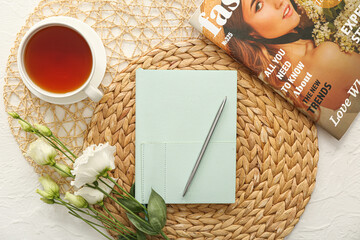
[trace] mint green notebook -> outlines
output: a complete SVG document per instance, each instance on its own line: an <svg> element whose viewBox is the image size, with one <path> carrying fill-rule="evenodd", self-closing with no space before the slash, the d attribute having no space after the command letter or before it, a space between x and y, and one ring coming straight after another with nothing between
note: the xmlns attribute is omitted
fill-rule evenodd
<svg viewBox="0 0 360 240"><path fill-rule="evenodd" d="M137 69L136 74L136 120L135 191L136 199L142 203L147 203L152 188L163 197L166 203L233 203L235 199L236 167L237 80L237 71L168 70L149 70ZM222 114L190 187L186 195L182 197L183 191L219 107L226 95L227 101Z"/></svg>

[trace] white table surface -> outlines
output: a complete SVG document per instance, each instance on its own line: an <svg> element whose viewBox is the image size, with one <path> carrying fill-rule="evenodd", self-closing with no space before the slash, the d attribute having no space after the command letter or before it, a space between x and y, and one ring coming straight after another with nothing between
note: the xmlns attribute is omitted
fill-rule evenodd
<svg viewBox="0 0 360 240"><path fill-rule="evenodd" d="M341 141L337 141L319 127L319 135L320 157L318 168L317 181L315 189L303 215L298 223L286 240L315 240L322 239L333 240L360 240L360 120L356 119L348 132ZM70 215L62 208L58 206L44 204L35 190L40 187L37 175L26 161L19 150L16 142L10 131L4 107L3 99L1 96L0 113L0 162L1 166L0 183L0 239L8 240L27 239L35 239L39 240L58 239L97 240L103 238L101 236L85 224ZM0 77L1 81L0 92L2 97L6 64L11 48L21 27L25 24L25 20L38 4L39 0L0 0Z"/></svg>

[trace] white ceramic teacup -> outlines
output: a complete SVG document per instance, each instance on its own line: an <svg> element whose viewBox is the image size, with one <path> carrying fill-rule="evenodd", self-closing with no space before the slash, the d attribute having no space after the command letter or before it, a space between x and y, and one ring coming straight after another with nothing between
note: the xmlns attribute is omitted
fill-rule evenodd
<svg viewBox="0 0 360 240"><path fill-rule="evenodd" d="M22 40L19 47L17 59L19 71L22 79L27 88L36 96L48 102L59 104L68 104L76 102L88 97L97 103L102 98L103 94L98 88L104 76L106 67L106 56L105 49L100 38L90 26L77 19L69 17L59 16L57 17L51 17L39 22L29 29L29 30L25 35ZM24 62L24 55L27 44L34 34L43 29L52 26L58 26L67 27L79 33L86 41L90 48L92 56L92 67L90 75L82 85L76 89L72 91L64 93L58 93L50 92L40 87L32 81L27 73Z"/></svg>

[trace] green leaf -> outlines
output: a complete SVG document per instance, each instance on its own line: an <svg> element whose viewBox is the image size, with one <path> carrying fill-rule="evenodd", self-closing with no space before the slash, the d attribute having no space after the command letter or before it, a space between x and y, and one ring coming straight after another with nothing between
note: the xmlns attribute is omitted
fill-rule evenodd
<svg viewBox="0 0 360 240"><path fill-rule="evenodd" d="M142 205L135 201L131 199L121 198L117 198L119 202L129 209L130 210L135 213L138 213L143 212L144 209L143 209Z"/></svg>
<svg viewBox="0 0 360 240"><path fill-rule="evenodd" d="M134 216L128 213L127 212L127 216L130 221L136 228L142 232L147 234L150 235L157 235L160 233L158 232L152 228L152 227L149 223L145 223Z"/></svg>
<svg viewBox="0 0 360 240"><path fill-rule="evenodd" d="M334 17L332 11L329 9L325 9L324 7L323 11L323 15L324 14L327 21L330 22L334 19Z"/></svg>
<svg viewBox="0 0 360 240"><path fill-rule="evenodd" d="M133 185L131 187L130 192L129 192L131 196L135 197L135 183L133 183Z"/></svg>
<svg viewBox="0 0 360 240"><path fill-rule="evenodd" d="M340 12L344 9L345 5L345 1L343 0L339 3L339 4L332 8L334 9L338 12Z"/></svg>
<svg viewBox="0 0 360 240"><path fill-rule="evenodd" d="M146 240L146 235L142 232L139 230L137 230L136 233L137 240Z"/></svg>
<svg viewBox="0 0 360 240"><path fill-rule="evenodd" d="M149 199L148 208L149 221L152 227L158 232L160 232L165 225L166 221L166 205L164 199L157 193L152 188L152 191Z"/></svg>
<svg viewBox="0 0 360 240"><path fill-rule="evenodd" d="M345 4L346 5L344 0L342 0L340 4L338 5L339 7L339 9L343 10L345 8Z"/></svg>
<svg viewBox="0 0 360 240"><path fill-rule="evenodd" d="M337 30L336 29L336 26L332 23L328 23L328 28L333 31Z"/></svg>

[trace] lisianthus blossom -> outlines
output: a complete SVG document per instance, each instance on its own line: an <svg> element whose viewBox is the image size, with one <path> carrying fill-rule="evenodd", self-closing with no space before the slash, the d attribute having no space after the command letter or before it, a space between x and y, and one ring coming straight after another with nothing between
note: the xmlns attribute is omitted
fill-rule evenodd
<svg viewBox="0 0 360 240"><path fill-rule="evenodd" d="M86 148L81 156L76 159L74 165L74 169L72 170L72 174L75 175L75 179L70 183L73 185L78 188L79 188L88 183L90 184L97 180L101 176L105 175L109 170L113 170L115 167L114 159L115 160L114 154L116 150L116 146L112 146L107 143L104 144L92 145Z"/></svg>
<svg viewBox="0 0 360 240"><path fill-rule="evenodd" d="M103 200L105 196L104 193L97 189L96 189L89 187L85 186L75 192L75 195L78 195L82 197L90 204L94 204L101 203ZM114 183L112 182L108 179L101 178L100 182L99 180L98 183L98 188L99 188L108 194L111 192L113 187L114 187ZM105 184L101 181L103 181L107 184Z"/></svg>
<svg viewBox="0 0 360 240"><path fill-rule="evenodd" d="M39 165L54 165L55 163L55 158L57 154L56 150L50 145L41 138L40 138L30 144L26 155L28 156Z"/></svg>

